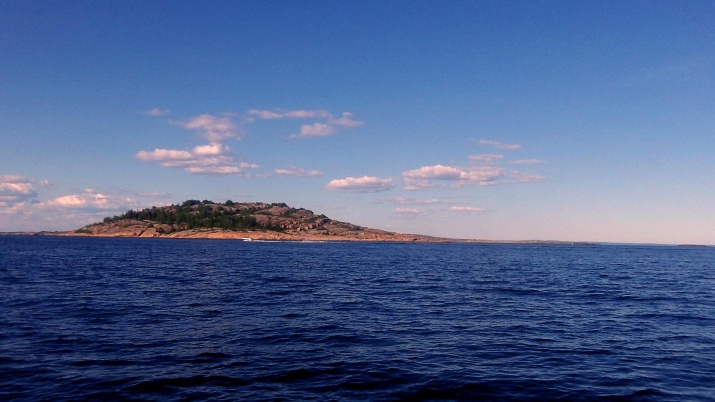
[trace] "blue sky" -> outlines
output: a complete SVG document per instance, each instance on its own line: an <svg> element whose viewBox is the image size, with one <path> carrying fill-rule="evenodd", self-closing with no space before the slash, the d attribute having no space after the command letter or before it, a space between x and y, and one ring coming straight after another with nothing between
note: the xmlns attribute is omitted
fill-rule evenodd
<svg viewBox="0 0 715 402"><path fill-rule="evenodd" d="M715 244L715 3L708 1L473 1L141 2L3 1L0 16L0 231L69 230L127 210L196 199L283 202L356 224L401 232L476 239L543 239L584 241Z"/></svg>

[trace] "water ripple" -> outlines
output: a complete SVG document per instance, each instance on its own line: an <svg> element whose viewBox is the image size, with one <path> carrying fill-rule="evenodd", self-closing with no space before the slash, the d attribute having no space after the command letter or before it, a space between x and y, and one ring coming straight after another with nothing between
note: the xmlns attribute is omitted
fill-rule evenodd
<svg viewBox="0 0 715 402"><path fill-rule="evenodd" d="M715 254L711 248L624 246L483 245L463 244L347 244L245 243L207 240L101 239L2 236L0 246L0 400L194 400L555 400L715 401Z"/></svg>

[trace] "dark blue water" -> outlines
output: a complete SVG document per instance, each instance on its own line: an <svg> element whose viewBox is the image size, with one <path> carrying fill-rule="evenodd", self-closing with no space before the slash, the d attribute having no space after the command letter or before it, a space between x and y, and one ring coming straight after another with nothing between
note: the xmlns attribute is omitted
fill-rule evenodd
<svg viewBox="0 0 715 402"><path fill-rule="evenodd" d="M715 400L715 249L690 247L435 244L271 243L201 240L110 239L0 236L0 400L81 400L105 398L127 400L589 400Z"/></svg>

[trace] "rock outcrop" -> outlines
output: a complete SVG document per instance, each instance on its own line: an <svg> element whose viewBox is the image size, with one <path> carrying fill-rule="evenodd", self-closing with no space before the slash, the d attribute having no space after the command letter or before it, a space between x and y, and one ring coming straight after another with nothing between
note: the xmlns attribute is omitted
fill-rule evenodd
<svg viewBox="0 0 715 402"><path fill-rule="evenodd" d="M318 215L309 210L292 208L284 204L217 202L189 200L181 204L162 207L154 207L138 211L130 211L119 216L105 218L104 222L92 224L64 234L78 236L192 238L310 241L382 241L405 242L446 242L452 239L397 233L363 227L348 223L333 220L323 215Z"/></svg>

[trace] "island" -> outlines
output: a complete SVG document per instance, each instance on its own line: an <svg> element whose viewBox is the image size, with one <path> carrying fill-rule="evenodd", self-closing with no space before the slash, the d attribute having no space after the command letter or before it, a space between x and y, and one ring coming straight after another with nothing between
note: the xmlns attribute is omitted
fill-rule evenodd
<svg viewBox="0 0 715 402"><path fill-rule="evenodd" d="M0 236L6 235L25 236L67 236L196 239L230 239L246 241L293 241L318 242L341 241L394 242L447 243L517 244L594 246L602 243L579 241L542 240L497 240L449 238L415 234L406 234L370 228L331 219L324 215L302 208L293 208L284 203L244 202L228 201L221 203L211 201L187 200L180 204L132 210L74 230L65 231L15 232L0 232Z"/></svg>
<svg viewBox="0 0 715 402"><path fill-rule="evenodd" d="M39 233L72 236L192 238L229 239L249 241L262 240L285 241L378 241L401 242L443 242L466 241L462 240L410 234L404 234L369 228L331 219L324 215L302 208L293 208L284 203L244 202L234 202L230 200L220 203L207 200L188 200L179 204L128 211L120 215L104 218L103 222L95 223L69 232Z"/></svg>

